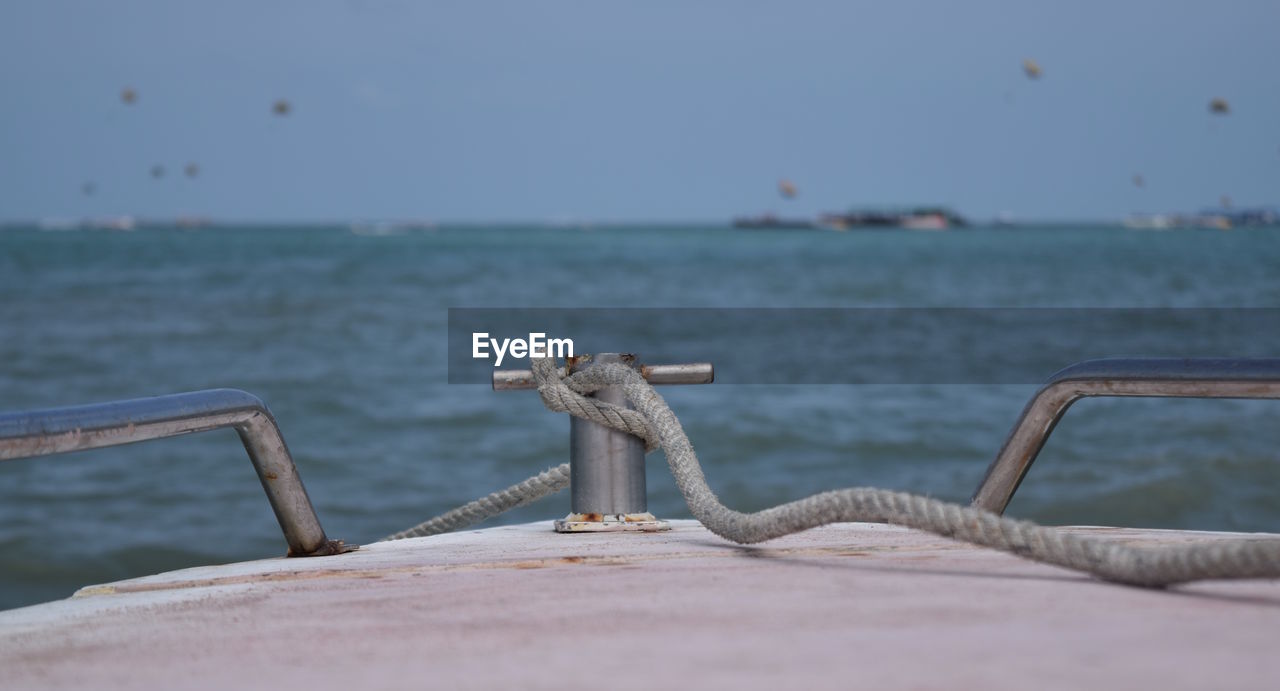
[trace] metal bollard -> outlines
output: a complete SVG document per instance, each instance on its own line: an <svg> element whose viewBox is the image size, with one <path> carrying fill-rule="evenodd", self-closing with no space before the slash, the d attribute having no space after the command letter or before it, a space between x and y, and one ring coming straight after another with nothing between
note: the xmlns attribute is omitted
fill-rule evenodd
<svg viewBox="0 0 1280 691"><path fill-rule="evenodd" d="M670 525L655 518L647 509L644 441L636 437L577 417L570 417L571 514L555 523L556 532L649 531L668 530ZM603 353L570 358L567 367L571 373L593 364L620 363L638 369L651 384L705 384L714 381L714 367L709 363L646 366L638 365L634 354ZM536 388L532 372L527 370L502 370L493 373L493 387L496 391ZM632 409L619 387L606 387L592 395L601 400Z"/></svg>

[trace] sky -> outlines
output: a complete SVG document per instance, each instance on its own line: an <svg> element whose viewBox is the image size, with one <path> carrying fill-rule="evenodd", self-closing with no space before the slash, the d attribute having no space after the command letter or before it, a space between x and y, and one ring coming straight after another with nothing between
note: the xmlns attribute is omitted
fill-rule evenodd
<svg viewBox="0 0 1280 691"><path fill-rule="evenodd" d="M1224 194L1238 206L1280 203L1280 7L1274 0L955 1L619 2L204 1L2 0L0 15L0 220L127 215L154 218L194 215L224 220L273 222L390 219L449 221L714 221L766 211L801 216L858 206L944 203L977 220L1005 213L1024 220L1112 219L1136 211L1189 211L1217 205ZM1213 97L1227 98L1232 113L1214 117L1207 106ZM793 181L800 193L789 201L776 192L779 178ZM1042 66L1042 78L1030 81L1021 68L1026 57ZM272 115L277 98L293 105L288 116ZM125 87L138 93L132 106L121 102ZM182 175L188 162L199 164L197 178Z"/></svg>

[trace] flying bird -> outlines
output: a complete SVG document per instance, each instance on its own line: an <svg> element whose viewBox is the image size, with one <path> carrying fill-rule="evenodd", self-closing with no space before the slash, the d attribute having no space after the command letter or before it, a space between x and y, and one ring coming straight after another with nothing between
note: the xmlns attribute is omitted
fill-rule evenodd
<svg viewBox="0 0 1280 691"><path fill-rule="evenodd" d="M795 185L790 181L782 178L778 183L778 191L781 196L788 199L792 199L797 195L798 191Z"/></svg>
<svg viewBox="0 0 1280 691"><path fill-rule="evenodd" d="M1230 107L1227 101L1222 98L1213 98L1209 104L1209 112L1216 115L1225 115L1230 113Z"/></svg>
<svg viewBox="0 0 1280 691"><path fill-rule="evenodd" d="M274 101L272 108L273 115L282 116L287 116L291 111L292 107L289 101L282 99Z"/></svg>
<svg viewBox="0 0 1280 691"><path fill-rule="evenodd" d="M1028 58L1022 61L1023 70L1027 77L1031 79L1039 79L1042 73L1042 69L1035 60Z"/></svg>

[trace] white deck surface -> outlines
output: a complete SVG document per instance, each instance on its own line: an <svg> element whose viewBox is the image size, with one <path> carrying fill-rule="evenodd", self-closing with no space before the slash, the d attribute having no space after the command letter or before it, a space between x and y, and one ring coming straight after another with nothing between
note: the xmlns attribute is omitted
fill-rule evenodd
<svg viewBox="0 0 1280 691"><path fill-rule="evenodd" d="M384 688L671 688L697 684L707 688L1189 689L1280 688L1280 581L1211 582L1159 592L1109 585L1072 573L916 532L880 525L842 523L746 549L723 542L692 521L676 521L672 533L553 535L549 522L370 545L353 554L317 559L276 559L191 569L88 588L67 600L0 613L0 689L37 688L257 688L360 691ZM1215 534L1080 528L1125 539L1170 541Z"/></svg>

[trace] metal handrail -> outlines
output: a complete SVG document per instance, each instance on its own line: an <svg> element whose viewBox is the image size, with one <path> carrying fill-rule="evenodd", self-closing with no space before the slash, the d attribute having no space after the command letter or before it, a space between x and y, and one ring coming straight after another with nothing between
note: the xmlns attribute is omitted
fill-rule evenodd
<svg viewBox="0 0 1280 691"><path fill-rule="evenodd" d="M1075 401L1085 397L1178 397L1203 398L1280 399L1280 359L1185 359L1137 358L1088 360L1071 365L1052 375L1027 404L970 502L973 506L1002 514L1047 440L1066 411Z"/></svg>
<svg viewBox="0 0 1280 691"><path fill-rule="evenodd" d="M216 389L162 396L0 415L0 461L112 446L229 427L236 430L252 462L288 544L288 557L325 556L355 549L326 536L274 418L263 401L250 393L233 389Z"/></svg>

